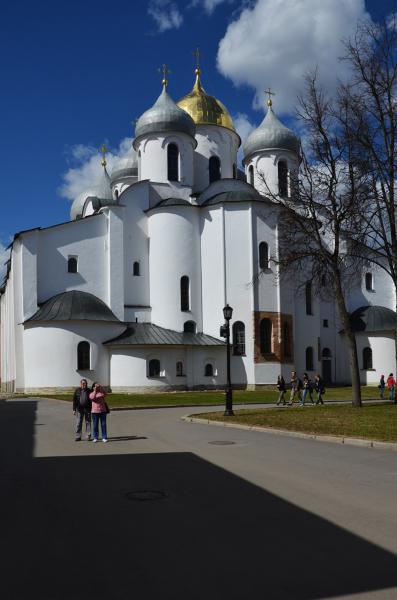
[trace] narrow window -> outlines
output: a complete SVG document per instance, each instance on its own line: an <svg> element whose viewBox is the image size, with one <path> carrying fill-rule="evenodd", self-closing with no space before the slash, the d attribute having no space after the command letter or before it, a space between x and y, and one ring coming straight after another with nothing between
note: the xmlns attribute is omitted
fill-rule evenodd
<svg viewBox="0 0 397 600"><path fill-rule="evenodd" d="M324 287L325 287L327 282L326 281L326 277L327 276L323 275L321 277L321 286Z"/></svg>
<svg viewBox="0 0 397 600"><path fill-rule="evenodd" d="M119 196L119 191L117 188L115 191L115 199L117 200Z"/></svg>
<svg viewBox="0 0 397 600"><path fill-rule="evenodd" d="M211 363L207 363L205 366L204 375L207 376L213 376L214 372L213 369L213 365Z"/></svg>
<svg viewBox="0 0 397 600"><path fill-rule="evenodd" d="M326 358L327 359L331 358L331 352L329 348L324 348L322 351L322 358Z"/></svg>
<svg viewBox="0 0 397 600"><path fill-rule="evenodd" d="M77 257L71 256L72 257L68 257L68 272L71 273L77 273Z"/></svg>
<svg viewBox="0 0 397 600"><path fill-rule="evenodd" d="M139 150L138 155L138 180L141 180L141 150Z"/></svg>
<svg viewBox="0 0 397 600"><path fill-rule="evenodd" d="M180 377L184 376L183 371L183 363L182 361L178 361L177 363L176 361L176 376L179 377Z"/></svg>
<svg viewBox="0 0 397 600"><path fill-rule="evenodd" d="M291 341L290 328L289 323L284 323L283 328L283 334L284 356L286 357L290 357L292 356L291 345Z"/></svg>
<svg viewBox="0 0 397 600"><path fill-rule="evenodd" d="M367 290L373 290L373 278L372 273L366 273L365 276L365 286Z"/></svg>
<svg viewBox="0 0 397 600"><path fill-rule="evenodd" d="M179 181L179 151L177 145L173 143L170 143L167 148L168 170L168 181Z"/></svg>
<svg viewBox="0 0 397 600"><path fill-rule="evenodd" d="M151 359L149 362L149 370L148 368L149 373L149 377L156 377L160 376L160 361L157 359Z"/></svg>
<svg viewBox="0 0 397 600"><path fill-rule="evenodd" d="M269 268L269 257L268 244L265 242L261 242L259 245L259 264L260 268L264 270Z"/></svg>
<svg viewBox="0 0 397 600"><path fill-rule="evenodd" d="M237 356L245 356L245 326L243 322L237 321L233 323L233 354Z"/></svg>
<svg viewBox="0 0 397 600"><path fill-rule="evenodd" d="M270 319L265 318L260 321L260 350L262 355L270 354L272 351L272 323Z"/></svg>
<svg viewBox="0 0 397 600"><path fill-rule="evenodd" d="M196 331L196 323L193 321L187 321L184 323L184 327L183 331L187 333L195 333Z"/></svg>
<svg viewBox="0 0 397 600"><path fill-rule="evenodd" d="M328 328L329 326L329 324L328 319L324 319L323 322L323 326L324 328Z"/></svg>
<svg viewBox="0 0 397 600"><path fill-rule="evenodd" d="M307 282L305 288L306 311L307 316L308 315L312 315L312 286L311 282Z"/></svg>
<svg viewBox="0 0 397 600"><path fill-rule="evenodd" d="M139 261L135 261L133 264L133 276L140 276L140 265Z"/></svg>
<svg viewBox="0 0 397 600"><path fill-rule="evenodd" d="M365 370L369 370L373 368L372 353L372 349L369 347L367 347L363 349L363 369Z"/></svg>
<svg viewBox="0 0 397 600"><path fill-rule="evenodd" d="M309 371L313 371L313 348L311 347L307 347L306 350L306 370Z"/></svg>
<svg viewBox="0 0 397 600"><path fill-rule="evenodd" d="M254 184L254 168L252 164L251 164L248 169L248 183L253 186Z"/></svg>
<svg viewBox="0 0 397 600"><path fill-rule="evenodd" d="M220 159L216 156L211 156L209 160L209 183L215 182L221 178L221 166Z"/></svg>
<svg viewBox="0 0 397 600"><path fill-rule="evenodd" d="M236 164L233 164L233 178L236 179L237 179L237 169Z"/></svg>
<svg viewBox="0 0 397 600"><path fill-rule="evenodd" d="M287 197L288 195L288 174L287 163L284 161L279 161L278 164L278 175L279 191L279 195L283 197Z"/></svg>
<svg viewBox="0 0 397 600"><path fill-rule="evenodd" d="M185 276L182 276L180 282L180 293L181 307L181 311L189 311L189 277Z"/></svg>
<svg viewBox="0 0 397 600"><path fill-rule="evenodd" d="M90 345L87 341L83 341L78 343L77 350L77 370L90 370Z"/></svg>

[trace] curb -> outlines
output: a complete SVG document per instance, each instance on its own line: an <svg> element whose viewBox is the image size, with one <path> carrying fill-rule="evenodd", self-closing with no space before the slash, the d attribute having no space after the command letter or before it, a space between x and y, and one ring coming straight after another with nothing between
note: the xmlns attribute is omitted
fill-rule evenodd
<svg viewBox="0 0 397 600"><path fill-rule="evenodd" d="M180 419L186 422L222 427L227 428L245 430L297 438L308 439L321 442L334 443L377 449L386 450L397 451L397 443L348 437L327 435L309 434L301 432L290 431L281 429L269 428L232 423L221 422L184 415Z"/></svg>

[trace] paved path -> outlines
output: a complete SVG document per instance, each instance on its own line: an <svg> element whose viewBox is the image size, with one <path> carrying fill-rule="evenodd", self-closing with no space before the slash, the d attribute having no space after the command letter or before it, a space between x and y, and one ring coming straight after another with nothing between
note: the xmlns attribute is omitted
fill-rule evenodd
<svg viewBox="0 0 397 600"><path fill-rule="evenodd" d="M0 455L2 542L2 587L8 600L21 600L38 597L44 600L112 599L219 600L259 599L306 600L337 598L393 600L397 599L397 453L373 450L181 422L180 416L209 409L192 408L113 412L108 419L110 443L74 442L71 406L65 402L25 400L0 402Z"/></svg>

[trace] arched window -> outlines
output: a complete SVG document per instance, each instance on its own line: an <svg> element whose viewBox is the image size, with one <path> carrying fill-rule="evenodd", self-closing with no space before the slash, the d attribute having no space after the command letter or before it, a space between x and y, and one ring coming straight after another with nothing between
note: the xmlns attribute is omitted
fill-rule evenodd
<svg viewBox="0 0 397 600"><path fill-rule="evenodd" d="M329 348L324 348L322 351L322 358L328 359L331 358L331 352Z"/></svg>
<svg viewBox="0 0 397 600"><path fill-rule="evenodd" d="M237 169L236 164L233 164L233 178L236 179L237 179Z"/></svg>
<svg viewBox="0 0 397 600"><path fill-rule="evenodd" d="M83 341L78 343L77 350L77 370L90 370L90 345L87 341Z"/></svg>
<svg viewBox="0 0 397 600"><path fill-rule="evenodd" d="M189 333L195 333L196 331L196 323L193 321L187 321L184 323L184 327L183 331Z"/></svg>
<svg viewBox="0 0 397 600"><path fill-rule="evenodd" d="M248 169L248 183L252 185L253 187L254 183L254 168L252 164L251 164Z"/></svg>
<svg viewBox="0 0 397 600"><path fill-rule="evenodd" d="M210 184L215 181L219 180L221 177L221 165L219 157L215 156L211 156L209 160L209 182Z"/></svg>
<svg viewBox="0 0 397 600"><path fill-rule="evenodd" d="M313 314L312 309L312 284L311 282L307 282L305 288L306 313L307 315L311 315Z"/></svg>
<svg viewBox="0 0 397 600"><path fill-rule="evenodd" d="M179 151L177 145L173 143L170 143L167 148L167 152L168 180L171 181L179 181Z"/></svg>
<svg viewBox="0 0 397 600"><path fill-rule="evenodd" d="M135 261L133 264L133 275L135 276L139 276L140 274L140 265L139 261Z"/></svg>
<svg viewBox="0 0 397 600"><path fill-rule="evenodd" d="M207 363L205 366L204 373L205 376L210 376L211 378L214 374L214 371L213 366L211 363Z"/></svg>
<svg viewBox="0 0 397 600"><path fill-rule="evenodd" d="M306 371L313 371L313 348L311 347L307 347L306 350Z"/></svg>
<svg viewBox="0 0 397 600"><path fill-rule="evenodd" d="M291 344L291 340L290 327L289 323L284 323L283 326L283 338L284 356L287 357L291 357L292 355Z"/></svg>
<svg viewBox="0 0 397 600"><path fill-rule="evenodd" d="M68 257L68 272L71 273L77 273L77 257Z"/></svg>
<svg viewBox="0 0 397 600"><path fill-rule="evenodd" d="M279 195L283 197L287 197L288 195L288 174L287 163L284 161L279 161L278 164L278 177L279 191Z"/></svg>
<svg viewBox="0 0 397 600"><path fill-rule="evenodd" d="M115 195L115 199L117 200L119 196L119 191L117 188L114 193Z"/></svg>
<svg viewBox="0 0 397 600"><path fill-rule="evenodd" d="M189 299L189 277L185 276L182 276L180 282L180 291L181 307L181 311L189 311L190 306Z"/></svg>
<svg viewBox="0 0 397 600"><path fill-rule="evenodd" d="M260 321L260 350L262 355L270 354L272 351L272 324L271 319L265 318Z"/></svg>
<svg viewBox="0 0 397 600"><path fill-rule="evenodd" d="M183 369L183 363L182 361L178 361L177 363L176 361L176 375L177 377L181 377L184 376Z"/></svg>
<svg viewBox="0 0 397 600"><path fill-rule="evenodd" d="M269 268L269 257L268 244L265 242L261 242L259 245L259 264L260 268L264 270Z"/></svg>
<svg viewBox="0 0 397 600"><path fill-rule="evenodd" d="M367 347L363 349L363 368L364 370L368 370L373 368L372 353L372 349L369 347Z"/></svg>
<svg viewBox="0 0 397 600"><path fill-rule="evenodd" d="M151 377L156 377L160 376L160 361L157 359L152 359L149 361L148 376Z"/></svg>
<svg viewBox="0 0 397 600"><path fill-rule="evenodd" d="M245 326L243 322L237 321L233 325L232 332L233 330L233 354L237 356L245 356Z"/></svg>
<svg viewBox="0 0 397 600"><path fill-rule="evenodd" d="M366 290L373 290L373 278L372 273L366 273L365 276L365 284Z"/></svg>

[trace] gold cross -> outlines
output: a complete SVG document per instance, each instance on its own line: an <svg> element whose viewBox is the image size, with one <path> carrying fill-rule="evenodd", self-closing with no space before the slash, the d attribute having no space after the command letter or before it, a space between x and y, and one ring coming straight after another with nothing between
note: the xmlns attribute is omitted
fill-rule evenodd
<svg viewBox="0 0 397 600"><path fill-rule="evenodd" d="M158 69L159 72L162 72L163 75L162 84L166 87L168 83L167 76L167 75L171 73L171 70L168 69L166 65L167 64L163 64L161 68Z"/></svg>
<svg viewBox="0 0 397 600"><path fill-rule="evenodd" d="M105 144L102 144L101 148L99 148L99 151L102 155L102 160L101 164L104 168L105 167L107 163L106 158L106 153L110 151L109 150L106 146Z"/></svg>
<svg viewBox="0 0 397 600"><path fill-rule="evenodd" d="M193 51L193 55L195 55L196 59L196 71L200 72L200 51L198 47Z"/></svg>
<svg viewBox="0 0 397 600"><path fill-rule="evenodd" d="M272 106L272 102L271 97L272 95L276 95L273 91L272 93L270 86L269 89L264 91L264 93L268 95L267 105L270 107Z"/></svg>

